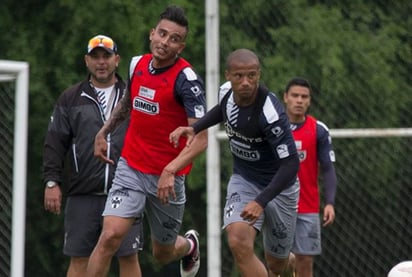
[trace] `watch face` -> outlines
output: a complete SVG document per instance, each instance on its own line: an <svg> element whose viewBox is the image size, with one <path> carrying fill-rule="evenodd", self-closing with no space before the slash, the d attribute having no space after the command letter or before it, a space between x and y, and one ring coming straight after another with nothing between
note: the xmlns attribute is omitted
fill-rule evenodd
<svg viewBox="0 0 412 277"><path fill-rule="evenodd" d="M48 181L47 183L47 187L50 188L52 188L56 186L58 184L52 181Z"/></svg>

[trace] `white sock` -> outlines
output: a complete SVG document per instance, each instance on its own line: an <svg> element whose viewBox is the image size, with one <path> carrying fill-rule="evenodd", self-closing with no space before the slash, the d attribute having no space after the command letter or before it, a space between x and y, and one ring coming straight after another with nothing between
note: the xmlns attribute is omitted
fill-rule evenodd
<svg viewBox="0 0 412 277"><path fill-rule="evenodd" d="M187 255L191 254L194 249L195 246L193 240L189 239L187 239L190 245L189 250L187 253Z"/></svg>

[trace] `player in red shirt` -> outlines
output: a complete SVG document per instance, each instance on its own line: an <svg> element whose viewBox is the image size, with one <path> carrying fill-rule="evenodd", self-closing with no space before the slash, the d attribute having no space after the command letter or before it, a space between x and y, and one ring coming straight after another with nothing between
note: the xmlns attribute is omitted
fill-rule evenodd
<svg viewBox="0 0 412 277"><path fill-rule="evenodd" d="M284 100L293 135L299 155L300 165L298 175L300 183L300 193L298 205L298 214L294 244L292 251L295 257L295 271L297 277L313 277L313 260L315 255L321 254L321 245L320 202L318 176L319 168L323 178L325 204L323 210L323 227L332 224L335 218L334 203L337 183L337 179L334 166L335 158L330 135L327 126L313 117L307 114L311 98L311 87L308 81L302 78L294 78L287 84L284 96Z"/></svg>
<svg viewBox="0 0 412 277"><path fill-rule="evenodd" d="M207 132L202 132L196 138L197 142L191 146L185 146L186 142L182 140L182 146L176 149L169 141L169 133L182 124L186 126L195 122L204 115L206 108L205 92L203 82L188 62L181 57L188 31L188 22L181 7L169 6L160 16L160 20L150 33L150 43L151 53L134 57L130 64L129 88L122 100L116 107L110 118L96 136L95 143L95 156L106 162L114 162L106 158L108 134L121 122L130 117L130 122L127 131L121 156L118 163L113 184L108 196L104 212L104 221L102 233L89 261L88 268L88 277L98 277L107 276L108 268L111 259L134 220L142 216L144 212L150 226L153 256L159 264L164 265L181 258L181 277L192 277L196 275L200 265L198 233L194 230L190 230L183 236L179 235L186 201L185 190L185 176L190 172L192 160L207 148Z"/></svg>

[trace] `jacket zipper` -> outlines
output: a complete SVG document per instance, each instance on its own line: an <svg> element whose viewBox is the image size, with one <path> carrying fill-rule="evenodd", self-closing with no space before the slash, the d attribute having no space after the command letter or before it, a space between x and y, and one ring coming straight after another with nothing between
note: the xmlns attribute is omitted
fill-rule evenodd
<svg viewBox="0 0 412 277"><path fill-rule="evenodd" d="M98 106L103 124L106 122L106 118L104 112L104 111L99 103L92 97L83 91L82 90L81 96L83 96L91 100ZM107 195L108 190L109 170L110 164L106 162L105 169L104 184L104 188L103 193ZM107 140L107 158L110 158L111 137L111 136L110 132L106 138ZM117 88L116 93L116 99L113 104L113 108L117 102L119 94ZM74 162L77 164L77 161Z"/></svg>

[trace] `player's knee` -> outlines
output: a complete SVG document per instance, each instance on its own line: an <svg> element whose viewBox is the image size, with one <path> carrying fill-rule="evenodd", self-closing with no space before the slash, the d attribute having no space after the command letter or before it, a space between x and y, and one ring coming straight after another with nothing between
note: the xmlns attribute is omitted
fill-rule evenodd
<svg viewBox="0 0 412 277"><path fill-rule="evenodd" d="M121 234L115 231L111 230L105 230L101 233L98 244L107 250L116 251L119 247L123 237Z"/></svg>
<svg viewBox="0 0 412 277"><path fill-rule="evenodd" d="M233 255L236 260L239 261L243 258L249 258L253 252L254 251L253 246L252 246L239 236L229 236L228 239L229 248L230 248Z"/></svg>
<svg viewBox="0 0 412 277"><path fill-rule="evenodd" d="M308 270L312 267L313 261L313 257L308 255L296 255L296 267L303 268L307 269Z"/></svg>

